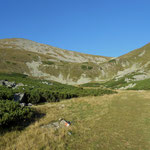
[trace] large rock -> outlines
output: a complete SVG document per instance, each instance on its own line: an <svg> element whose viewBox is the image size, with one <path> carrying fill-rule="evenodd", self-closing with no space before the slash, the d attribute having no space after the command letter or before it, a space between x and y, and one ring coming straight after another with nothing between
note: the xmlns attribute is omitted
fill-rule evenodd
<svg viewBox="0 0 150 150"><path fill-rule="evenodd" d="M25 98L25 94L23 93L15 93L14 98L14 100L21 103L22 102L24 102Z"/></svg>
<svg viewBox="0 0 150 150"><path fill-rule="evenodd" d="M23 83L19 83L15 86L18 87L24 86L24 84Z"/></svg>

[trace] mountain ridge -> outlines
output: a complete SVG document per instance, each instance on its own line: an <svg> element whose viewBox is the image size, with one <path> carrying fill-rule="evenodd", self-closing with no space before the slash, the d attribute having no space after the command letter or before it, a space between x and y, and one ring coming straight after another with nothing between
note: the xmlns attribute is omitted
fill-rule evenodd
<svg viewBox="0 0 150 150"><path fill-rule="evenodd" d="M97 55L93 54L86 53L75 51L77 50L66 49L55 46L52 46L48 44L37 42L36 41L24 38L3 38L5 39L0 39L0 41L5 40L3 41L8 40L14 40L12 39L17 40L31 41L35 43L36 43L49 46L60 49L61 50L69 51L78 53L83 54L96 56L105 57L111 58L115 58L117 57L105 56L99 55L95 54Z"/></svg>
<svg viewBox="0 0 150 150"><path fill-rule="evenodd" d="M55 47L45 44L43 44L36 42L26 39L22 38L13 38L11 39L0 39L0 44L2 44L6 46L9 42L9 45L13 45L12 46L14 45L25 49L26 50L32 51L35 52L47 54L49 52L53 53L57 55L56 52L59 50L62 54L62 52L66 53L65 52L67 53L79 55L91 56L99 58L99 57L104 58L103 60L104 62L106 57L106 60L112 58L112 57L101 56L97 55L86 54L70 50L67 50ZM35 48L32 47L35 46ZM50 50L52 51L47 51ZM42 48L42 52L41 50ZM30 50L29 49L30 47Z"/></svg>
<svg viewBox="0 0 150 150"><path fill-rule="evenodd" d="M150 60L149 62L150 56L150 42L144 46L140 48L118 57L109 57L94 55L86 54L73 51L66 50L54 47L49 45L43 44L38 43L30 40L17 38L11 39L0 39L0 51L1 55L0 62L1 66L0 67L0 72L13 72L22 73L26 74L30 76L51 80L67 84L83 84L89 82L102 82L110 80L114 78L118 79L119 78L128 74L135 72L140 74L144 74L146 78L150 78Z"/></svg>

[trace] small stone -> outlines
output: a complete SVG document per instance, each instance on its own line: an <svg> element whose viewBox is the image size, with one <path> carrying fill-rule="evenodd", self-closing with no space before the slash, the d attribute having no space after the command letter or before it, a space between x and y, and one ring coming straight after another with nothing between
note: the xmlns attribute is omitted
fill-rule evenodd
<svg viewBox="0 0 150 150"><path fill-rule="evenodd" d="M32 104L30 103L26 104L29 106L32 106Z"/></svg>
<svg viewBox="0 0 150 150"><path fill-rule="evenodd" d="M72 133L70 132L68 132L68 135L72 135Z"/></svg>
<svg viewBox="0 0 150 150"><path fill-rule="evenodd" d="M59 106L59 109L61 109L65 107L65 105L63 104Z"/></svg>
<svg viewBox="0 0 150 150"><path fill-rule="evenodd" d="M60 106L63 108L66 106L63 104Z"/></svg>
<svg viewBox="0 0 150 150"><path fill-rule="evenodd" d="M25 107L27 105L24 103L20 103L20 105L21 107Z"/></svg>

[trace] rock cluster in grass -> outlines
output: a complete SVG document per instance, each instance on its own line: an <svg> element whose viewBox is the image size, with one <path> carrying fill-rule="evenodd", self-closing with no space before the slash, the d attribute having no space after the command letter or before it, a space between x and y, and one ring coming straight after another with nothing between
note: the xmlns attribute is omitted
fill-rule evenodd
<svg viewBox="0 0 150 150"><path fill-rule="evenodd" d="M28 86L23 84L24 83L19 83L17 84L13 81L11 82L7 80L0 80L0 86L6 86L4 87L15 89L19 87L26 86ZM14 96L14 100L15 102L19 102L22 107L27 106L32 106L32 104L30 103L27 104L23 102L26 101L25 94L26 93L15 93Z"/></svg>
<svg viewBox="0 0 150 150"><path fill-rule="evenodd" d="M0 85L2 86L6 86L6 87L15 89L15 88L23 86L28 86L23 84L24 83L19 83L17 84L13 81L11 82L7 80L0 80Z"/></svg>
<svg viewBox="0 0 150 150"><path fill-rule="evenodd" d="M41 128L49 128L56 129L64 127L69 127L71 124L71 122L67 121L64 119L59 119L58 121L52 122L46 125L41 126Z"/></svg>

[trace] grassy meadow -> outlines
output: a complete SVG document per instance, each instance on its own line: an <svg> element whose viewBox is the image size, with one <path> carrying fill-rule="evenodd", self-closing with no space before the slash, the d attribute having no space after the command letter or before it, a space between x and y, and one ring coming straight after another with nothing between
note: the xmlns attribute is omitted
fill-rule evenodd
<svg viewBox="0 0 150 150"><path fill-rule="evenodd" d="M120 91L116 94L99 96L96 97L92 96L86 97L74 98L68 101L65 100L57 103L48 103L40 105L32 106L37 110L46 115L30 125L23 130L19 131L14 131L8 132L0 136L0 150L75 150L131 150L149 150L150 148L150 91L128 91ZM56 121L60 118L64 118L72 123L70 127L60 128L57 130L45 128L41 128L42 125L45 125L53 121ZM68 134L70 131L71 135Z"/></svg>

